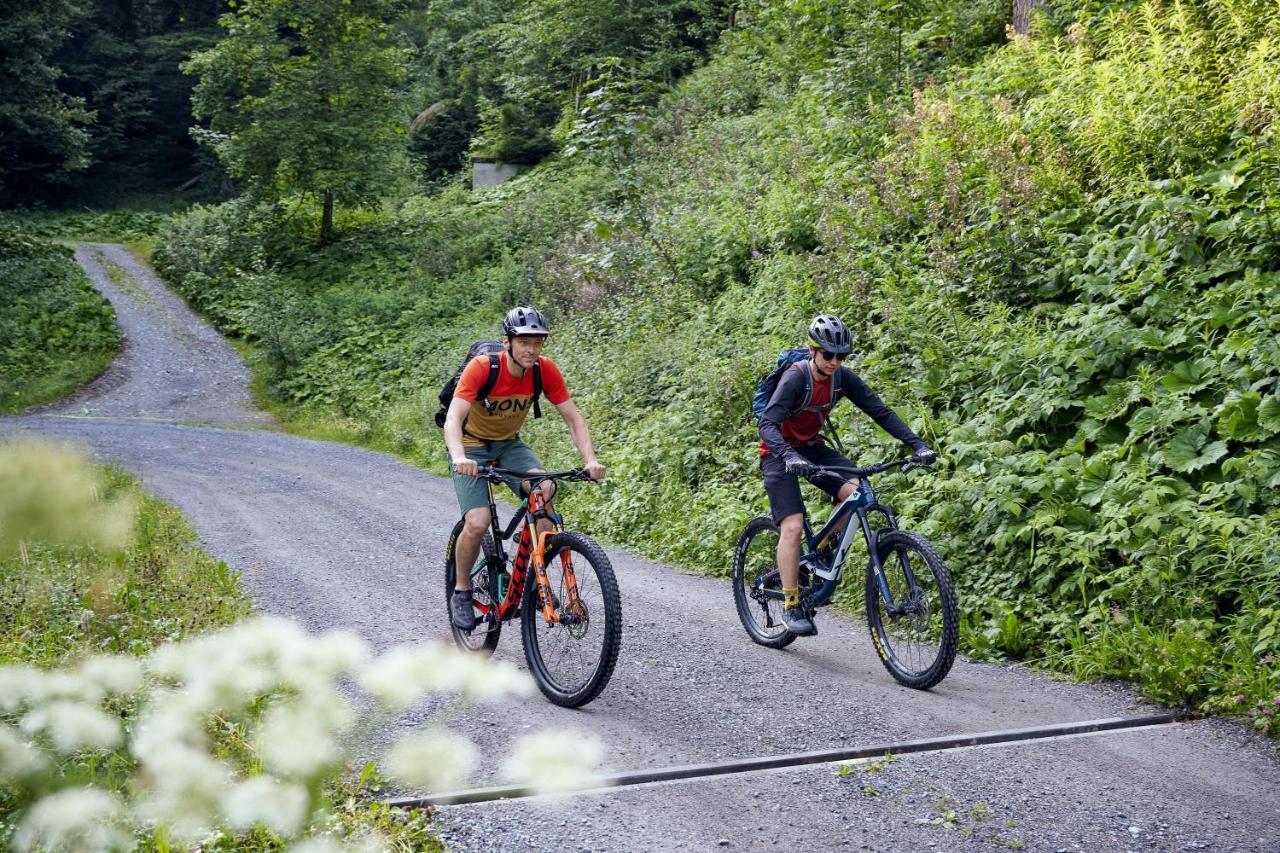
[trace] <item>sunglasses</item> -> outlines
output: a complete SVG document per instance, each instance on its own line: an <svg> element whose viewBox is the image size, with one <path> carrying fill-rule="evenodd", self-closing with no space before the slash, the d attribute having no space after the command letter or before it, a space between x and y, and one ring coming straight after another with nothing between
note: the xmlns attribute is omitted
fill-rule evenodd
<svg viewBox="0 0 1280 853"><path fill-rule="evenodd" d="M847 358L848 354L846 353L832 353L824 349L818 351L823 357L825 359L829 361L834 360L841 362Z"/></svg>

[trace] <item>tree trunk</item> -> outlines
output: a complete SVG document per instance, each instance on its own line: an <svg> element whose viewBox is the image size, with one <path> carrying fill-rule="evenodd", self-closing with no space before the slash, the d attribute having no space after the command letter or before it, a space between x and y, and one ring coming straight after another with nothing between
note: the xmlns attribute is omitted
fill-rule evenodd
<svg viewBox="0 0 1280 853"><path fill-rule="evenodd" d="M326 245L330 242L333 226L334 199L332 191L326 190L323 195L323 205L321 225L318 246L322 247Z"/></svg>
<svg viewBox="0 0 1280 853"><path fill-rule="evenodd" d="M1020 35L1025 35L1029 33L1034 10L1038 7L1043 8L1047 7L1047 0L1013 0L1013 10L1012 25L1014 32Z"/></svg>

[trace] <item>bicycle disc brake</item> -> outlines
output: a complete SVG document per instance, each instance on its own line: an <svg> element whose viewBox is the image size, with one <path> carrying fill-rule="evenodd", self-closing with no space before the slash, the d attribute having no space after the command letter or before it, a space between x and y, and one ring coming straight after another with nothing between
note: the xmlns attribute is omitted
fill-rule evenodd
<svg viewBox="0 0 1280 853"><path fill-rule="evenodd" d="M585 604L578 598L567 605L561 612L561 624L565 626L571 636L575 639L582 639L588 631L590 618Z"/></svg>

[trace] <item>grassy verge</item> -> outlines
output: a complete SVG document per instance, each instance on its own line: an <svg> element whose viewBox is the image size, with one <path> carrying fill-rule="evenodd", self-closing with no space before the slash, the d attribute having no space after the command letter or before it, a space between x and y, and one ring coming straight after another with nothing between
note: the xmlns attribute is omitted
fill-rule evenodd
<svg viewBox="0 0 1280 853"><path fill-rule="evenodd" d="M0 663L22 663L48 667L62 665L88 654L113 653L145 654L159 644L230 624L250 612L251 606L234 572L203 550L179 510L139 490L127 475L110 469L105 477L107 499L126 493L138 500L137 539L127 550L116 554L102 553L86 546L31 547L24 562L20 557L0 568Z"/></svg>
<svg viewBox="0 0 1280 853"><path fill-rule="evenodd" d="M0 414L6 414L60 398L98 375L109 366L119 347L120 338L111 306L93 287L67 248L39 239L5 221L0 221L0 302L6 307L0 317Z"/></svg>
<svg viewBox="0 0 1280 853"><path fill-rule="evenodd" d="M179 509L143 492L129 476L115 469L104 469L97 489L101 503L135 505L135 534L129 546L113 553L85 545L28 545L9 559L0 559L0 665L32 665L43 668L66 667L92 655L116 653L144 655L163 643L184 639L234 623L253 612L237 573L206 551ZM332 782L324 791L330 834L348 838L364 830L377 830L398 850L439 850L443 848L431 829L431 813L392 811L370 798L377 795L380 784L374 774L350 774ZM88 753L68 760L58 771L64 779L102 786L124 794L132 771L120 756ZM213 839L204 850L284 850L281 840L263 829L245 836ZM0 853L9 851L9 833L21 815L22 803L0 777ZM238 754L249 748L232 725L211 733L220 751ZM162 838L140 838L140 850L168 849ZM140 710L130 702L115 709L128 721Z"/></svg>

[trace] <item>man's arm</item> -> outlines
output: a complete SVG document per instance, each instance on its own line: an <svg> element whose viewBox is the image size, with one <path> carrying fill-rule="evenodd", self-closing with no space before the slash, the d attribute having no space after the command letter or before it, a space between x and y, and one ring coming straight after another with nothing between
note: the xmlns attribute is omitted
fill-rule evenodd
<svg viewBox="0 0 1280 853"><path fill-rule="evenodd" d="M569 428L573 441L584 461L584 466L593 480L602 480L605 476L605 468L596 459L594 450L588 427L572 399L566 399L565 401L555 405Z"/></svg>
<svg viewBox="0 0 1280 853"><path fill-rule="evenodd" d="M846 396L878 425L891 435L909 446L914 450L927 449L927 444L914 433L897 414L884 403L866 384L863 380L847 367L842 367L842 385Z"/></svg>
<svg viewBox="0 0 1280 853"><path fill-rule="evenodd" d="M784 460L794 452L782 436L780 427L783 420L794 410L804 393L805 385L805 378L798 370L788 368L782 375L770 401L759 419L758 429L760 437L772 455Z"/></svg>
<svg viewBox="0 0 1280 853"><path fill-rule="evenodd" d="M463 424L472 406L471 402L455 395L452 400L446 414L444 429L445 441L452 465L457 473L469 476L476 476L478 465L474 460L466 458L463 440Z"/></svg>

